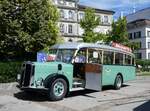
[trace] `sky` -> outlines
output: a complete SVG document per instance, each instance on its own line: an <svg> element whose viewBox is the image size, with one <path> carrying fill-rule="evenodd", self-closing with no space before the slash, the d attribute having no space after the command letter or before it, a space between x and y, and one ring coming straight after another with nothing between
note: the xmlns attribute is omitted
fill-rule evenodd
<svg viewBox="0 0 150 111"><path fill-rule="evenodd" d="M133 7L135 7L135 10L136 11L146 8L150 7L150 0L79 0L80 2L78 3L89 6L96 8L102 9L111 10L115 11L114 18L114 20L118 20L117 19L121 14L121 13L125 16L129 14L133 13L133 9L134 9Z"/></svg>

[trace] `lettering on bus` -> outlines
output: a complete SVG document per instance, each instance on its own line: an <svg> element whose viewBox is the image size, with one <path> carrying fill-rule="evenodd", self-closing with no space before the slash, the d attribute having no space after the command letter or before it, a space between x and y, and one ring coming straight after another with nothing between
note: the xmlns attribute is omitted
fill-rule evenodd
<svg viewBox="0 0 150 111"><path fill-rule="evenodd" d="M132 52L132 49L128 47L118 43L112 42L112 47L118 48L129 52Z"/></svg>

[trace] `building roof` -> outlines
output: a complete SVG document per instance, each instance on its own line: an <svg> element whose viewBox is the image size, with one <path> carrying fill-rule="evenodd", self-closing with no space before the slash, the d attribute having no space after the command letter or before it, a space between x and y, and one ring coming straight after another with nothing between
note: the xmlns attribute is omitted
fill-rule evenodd
<svg viewBox="0 0 150 111"><path fill-rule="evenodd" d="M138 19L134 21L133 21L127 24L133 24L142 22L149 23L150 21L150 19Z"/></svg>
<svg viewBox="0 0 150 111"><path fill-rule="evenodd" d="M148 7L137 11L134 13L128 14L126 17L137 14L138 13L142 13L146 11L146 10L150 10L150 7Z"/></svg>
<svg viewBox="0 0 150 111"><path fill-rule="evenodd" d="M127 20L128 23L138 20L146 19L150 19L150 7L143 9L135 12L135 13L130 14L126 16Z"/></svg>
<svg viewBox="0 0 150 111"><path fill-rule="evenodd" d="M89 48L97 48L109 50L113 50L113 51L125 53L133 55L132 54L131 52L128 52L124 50L117 48L107 45L92 43L80 43L74 42L76 43L70 42L62 44L57 44L51 47L51 49L74 49Z"/></svg>
<svg viewBox="0 0 150 111"><path fill-rule="evenodd" d="M127 24L127 28L130 29L137 27L145 26L146 25L150 25L150 19L137 19L137 20L130 22Z"/></svg>
<svg viewBox="0 0 150 111"><path fill-rule="evenodd" d="M78 9L82 11L83 11L87 8L91 8L95 9L96 13L103 13L110 14L114 14L115 12L111 10L106 10L92 7L78 4Z"/></svg>

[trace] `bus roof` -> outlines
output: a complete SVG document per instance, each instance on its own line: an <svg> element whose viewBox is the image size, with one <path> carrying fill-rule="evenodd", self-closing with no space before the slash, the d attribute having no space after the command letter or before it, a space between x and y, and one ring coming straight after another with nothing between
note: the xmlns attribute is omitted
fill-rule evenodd
<svg viewBox="0 0 150 111"><path fill-rule="evenodd" d="M133 55L133 53L126 51L122 49L116 48L108 45L93 43L81 43L71 42L67 42L69 43L57 44L52 46L51 49L74 49L89 48L96 48L108 50L119 52L126 53L132 55Z"/></svg>

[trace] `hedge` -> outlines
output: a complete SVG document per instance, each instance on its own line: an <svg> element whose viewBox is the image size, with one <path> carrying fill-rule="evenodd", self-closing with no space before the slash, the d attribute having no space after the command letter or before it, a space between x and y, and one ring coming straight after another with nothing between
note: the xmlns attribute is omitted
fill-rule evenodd
<svg viewBox="0 0 150 111"><path fill-rule="evenodd" d="M22 62L0 62L0 83L15 82L16 81L17 73L19 73L19 71L21 67Z"/></svg>
<svg viewBox="0 0 150 111"><path fill-rule="evenodd" d="M142 59L144 60L136 60L136 64L142 66L140 69L142 71L150 71L150 60L146 60Z"/></svg>

